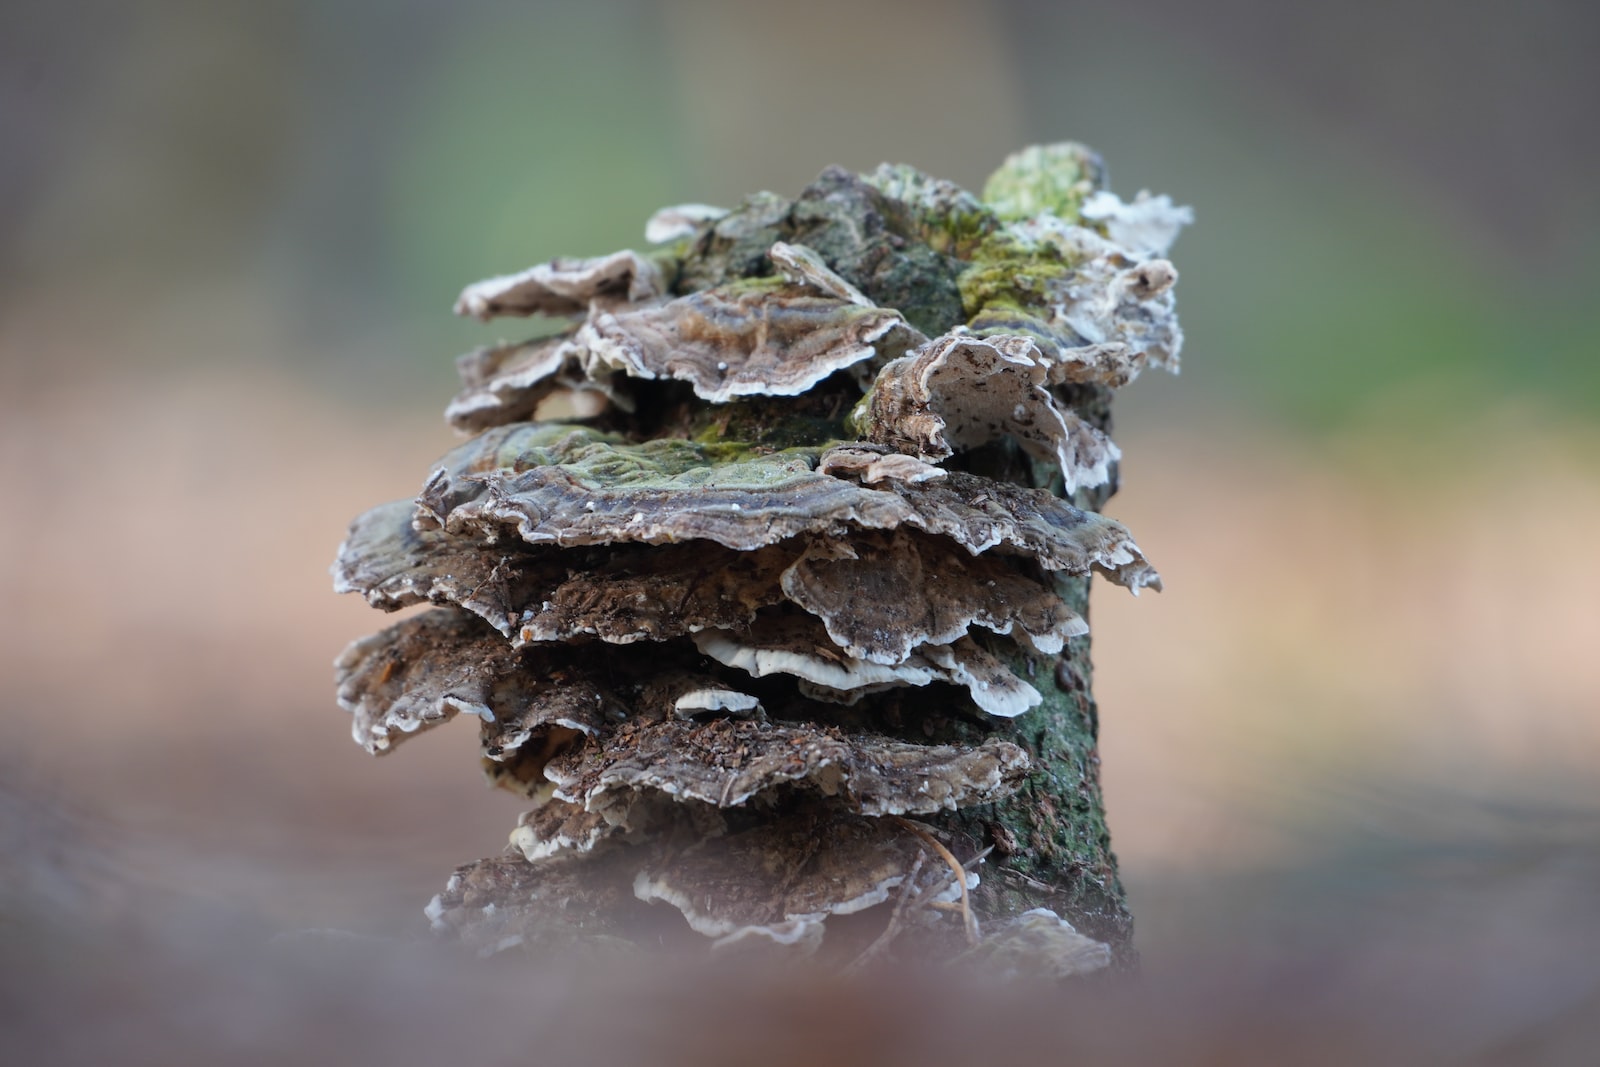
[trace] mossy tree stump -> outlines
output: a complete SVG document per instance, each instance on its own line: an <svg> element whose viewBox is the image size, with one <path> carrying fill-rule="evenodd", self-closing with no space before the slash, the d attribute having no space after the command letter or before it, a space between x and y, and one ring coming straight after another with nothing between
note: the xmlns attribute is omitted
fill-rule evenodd
<svg viewBox="0 0 1600 1067"><path fill-rule="evenodd" d="M426 601L437 606L350 647L338 661L340 701L353 713L355 738L375 754L462 712L478 719L489 780L530 798L506 855L461 867L428 911L437 927L493 948L683 943L821 954L849 966L894 956L1065 977L1131 958L1131 928L1102 805L1086 620L1091 574L1137 591L1160 582L1125 529L1099 512L1114 489L1120 453L1110 439L1110 397L1148 365L1175 369L1180 343L1166 249L1189 214L1161 196L1125 203L1106 191L1100 161L1079 145L1018 152L991 178L981 198L903 166L858 176L832 167L795 199L760 193L729 212L692 204L659 213L646 228L652 250L549 263L467 287L456 310L479 317L548 315L572 321L561 335L482 349L458 360L464 386L446 415L470 440L442 460L415 499L377 507L356 521L334 567L337 585L389 611Z"/></svg>

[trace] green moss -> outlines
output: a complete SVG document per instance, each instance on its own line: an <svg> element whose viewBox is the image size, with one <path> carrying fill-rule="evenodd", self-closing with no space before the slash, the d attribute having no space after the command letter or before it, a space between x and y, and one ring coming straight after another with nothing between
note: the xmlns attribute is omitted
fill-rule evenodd
<svg viewBox="0 0 1600 1067"><path fill-rule="evenodd" d="M968 321L968 330L977 337L988 337L999 335L1022 335L1032 338L1047 355L1055 356L1062 348L1073 348L1086 342L1070 327L1054 325L1041 315L1014 305L996 303L983 308Z"/></svg>
<svg viewBox="0 0 1600 1067"><path fill-rule="evenodd" d="M901 164L883 164L864 180L884 195L886 202L885 213L891 229L926 244L936 251L963 259L970 258L985 239L1001 227L999 218L975 196L951 182L932 177L913 167Z"/></svg>
<svg viewBox="0 0 1600 1067"><path fill-rule="evenodd" d="M1073 639L1059 657L1028 651L1012 641L976 631L971 636L1039 690L1043 703L1015 719L999 720L974 715L963 693L937 685L911 694L902 691L864 701L853 713L860 721L852 726L926 743L971 745L996 736L1025 747L1035 768L1019 791L1004 800L926 818L951 833L972 852L993 845L973 901L981 918L1013 915L1043 906L1070 920L1082 932L1110 944L1123 964L1133 961L1132 924L1110 839L1099 776L1098 713L1091 687L1090 639ZM1056 589L1075 610L1086 615L1090 578L1059 578Z"/></svg>
<svg viewBox="0 0 1600 1067"><path fill-rule="evenodd" d="M1000 832L985 826L988 836L1017 842L1012 854L991 860L993 871L980 890L984 909L992 914L1011 914L1043 905L1070 919L1081 931L1111 943L1123 956L1131 952L1131 921L1110 840L1099 777L1098 712L1093 696L1089 638L1073 639L1060 657L1043 657L1003 642L994 642L991 648L1023 676L1031 676L1044 702L1016 722L1011 738L1027 746L1034 758L1035 770L1020 793L992 807L991 820ZM1057 589L1074 609L1087 616L1089 578L1058 579Z"/></svg>
<svg viewBox="0 0 1600 1067"><path fill-rule="evenodd" d="M872 405L875 389L869 388L865 395L852 407L844 422L845 431L860 441L868 438L873 424L872 413Z"/></svg>
<svg viewBox="0 0 1600 1067"><path fill-rule="evenodd" d="M785 278L775 273L770 275L737 277L722 283L715 287L719 294L725 294L730 300L749 295L756 295L781 292L793 284Z"/></svg>
<svg viewBox="0 0 1600 1067"><path fill-rule="evenodd" d="M985 206L956 187L925 178L918 184L908 167L898 174L906 190L927 188L943 200L907 202L888 195L864 178L839 168L828 168L793 201L768 193L755 194L701 236L685 254L674 292L699 291L739 279L766 277L775 272L766 252L779 240L806 245L820 255L824 262L880 306L900 311L913 326L932 337L966 321L956 280L964 264L959 256L974 253L995 233L999 222ZM936 202L957 205L946 219L932 205Z"/></svg>
<svg viewBox="0 0 1600 1067"><path fill-rule="evenodd" d="M748 450L764 450L807 449L818 454L849 436L842 419L828 416L825 412L808 415L783 410L782 400L775 404L771 398L752 398L696 410L688 434L697 443L708 446L733 441Z"/></svg>
<svg viewBox="0 0 1600 1067"><path fill-rule="evenodd" d="M685 237L670 243L653 247L641 254L660 270L667 291L676 292L678 286L684 262L693 244L690 238Z"/></svg>
<svg viewBox="0 0 1600 1067"><path fill-rule="evenodd" d="M958 275L957 284L965 316L969 319L991 305L1001 305L1018 309L1045 309L1052 303L1051 288L1067 281L1073 269L1054 245L1044 244L1029 248L1009 238L995 238L986 242L972 262Z"/></svg>
<svg viewBox="0 0 1600 1067"><path fill-rule="evenodd" d="M880 306L899 310L913 326L932 337L964 322L956 279L962 261L929 245L905 223L906 206L886 196L863 179L839 168L829 168L799 196L791 213L792 240L807 245L819 253L830 266Z"/></svg>
<svg viewBox="0 0 1600 1067"><path fill-rule="evenodd" d="M976 335L1019 334L1033 337L1048 352L1088 343L1069 326L1052 321L1054 308L1077 267L1073 257L1047 235L1035 240L1004 231L987 237L957 279L968 329Z"/></svg>
<svg viewBox="0 0 1600 1067"><path fill-rule="evenodd" d="M1031 681L1043 697L1041 705L997 727L999 734L1029 749L1035 769L1019 793L987 808L953 813L949 819L966 833L998 847L977 896L984 913L1007 915L1046 906L1072 921L1079 931L1109 943L1121 965L1133 965L1132 922L1111 845L1099 776L1098 711L1092 688L1091 639L1088 635L1070 640L1060 656L1042 655L1011 641L991 640L985 645L1017 674ZM992 476L1061 493L1060 469L1028 459L1009 443L980 455ZM1109 431L1110 389L1084 387L1063 397L1099 428ZM1055 575L1055 590L1073 610L1088 620L1092 578ZM1116 488L1113 484L1080 490L1071 501L1080 508L1101 511Z"/></svg>
<svg viewBox="0 0 1600 1067"><path fill-rule="evenodd" d="M720 219L694 242L685 254L673 291L680 295L705 289L736 279L771 275L774 269L766 254L774 242L786 239L788 217L793 202L772 192L759 192L748 197L735 209Z"/></svg>
<svg viewBox="0 0 1600 1067"><path fill-rule="evenodd" d="M1002 220L1011 221L1048 213L1072 223L1080 222L1082 204L1091 194L1105 187L1105 168L1100 156L1085 146L1071 141L1052 145L1032 146L1010 156L989 178L983 190L983 200Z"/></svg>

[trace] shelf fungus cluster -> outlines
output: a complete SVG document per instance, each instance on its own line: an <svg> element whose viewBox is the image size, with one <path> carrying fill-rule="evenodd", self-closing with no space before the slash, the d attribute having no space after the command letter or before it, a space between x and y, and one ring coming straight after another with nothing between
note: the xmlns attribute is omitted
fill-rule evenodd
<svg viewBox="0 0 1600 1067"><path fill-rule="evenodd" d="M414 499L380 505L356 519L333 567L337 587L388 611L429 605L346 649L336 663L339 702L353 715L355 740L376 755L460 714L477 722L487 778L528 800L505 854L461 867L428 910L434 924L483 948L657 945L669 933L693 944L816 953L848 963L893 956L1053 977L1082 973L1129 956L1129 925L1100 802L1085 617L1091 575L1137 591L1160 582L1126 528L1098 511L1114 489L1120 453L1108 434L1110 396L1150 365L1175 370L1181 343L1165 251L1189 213L1164 197L1116 198L1094 153L1072 144L1029 149L1008 159L979 196L901 165L858 176L832 167L794 199L759 193L730 211L686 204L650 219L645 250L556 261L467 286L455 310L480 319L543 316L561 331L477 350L457 360L463 386L445 415L469 439L439 461Z"/></svg>

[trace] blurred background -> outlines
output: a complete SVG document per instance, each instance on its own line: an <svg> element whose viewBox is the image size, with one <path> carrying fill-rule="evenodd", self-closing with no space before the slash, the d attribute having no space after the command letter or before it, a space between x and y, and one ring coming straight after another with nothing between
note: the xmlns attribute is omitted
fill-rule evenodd
<svg viewBox="0 0 1600 1067"><path fill-rule="evenodd" d="M480 785L472 729L445 729L380 761L358 750L333 699L330 661L346 642L386 622L357 599L332 596L326 569L349 519L369 505L410 494L454 439L441 419L456 354L519 327L455 320L449 306L463 283L549 258L641 245L643 220L659 205L800 190L826 164L910 163L973 188L1015 147L1070 137L1100 149L1124 198L1145 187L1196 207L1197 223L1174 248L1187 341L1181 378L1144 377L1117 402L1125 489L1111 504L1166 576L1166 593L1136 600L1103 585L1093 606L1105 792L1151 989L1203 1007L1182 1016L1194 1034L1284 1026L1399 1043L1421 1056L1532 1063L1600 1036L1600 376L1597 11L1583 2L1073 3L861 0L531 3L317 0L89 4L11 1L0 7L0 804L0 991L96 989L94 1004L136 1006L140 975L182 973L202 989L271 931L327 928L380 937L414 932L452 866L498 849L520 805ZM47 940L90 915L140 942L83 940L63 958ZM226 1045L242 1030L191 1021ZM21 972L53 958L42 986Z"/></svg>

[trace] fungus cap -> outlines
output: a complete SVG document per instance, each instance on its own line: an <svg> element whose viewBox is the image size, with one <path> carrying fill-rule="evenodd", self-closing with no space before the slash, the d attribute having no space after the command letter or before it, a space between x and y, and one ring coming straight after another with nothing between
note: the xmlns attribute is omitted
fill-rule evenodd
<svg viewBox="0 0 1600 1067"><path fill-rule="evenodd" d="M461 293L455 305L456 314L486 321L496 317L543 315L566 316L585 313L593 303L637 303L656 298L665 291L665 282L655 262L632 251L621 251L605 256L583 259L555 259L513 274L492 277L469 285Z"/></svg>

